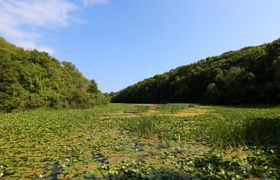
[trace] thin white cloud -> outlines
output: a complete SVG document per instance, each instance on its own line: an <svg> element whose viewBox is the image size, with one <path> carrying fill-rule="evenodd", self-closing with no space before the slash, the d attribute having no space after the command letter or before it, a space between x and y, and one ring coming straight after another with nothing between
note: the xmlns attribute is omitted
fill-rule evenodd
<svg viewBox="0 0 280 180"><path fill-rule="evenodd" d="M0 3L1 7L2 10L8 14L13 17L17 17L16 21L19 23L29 24L33 24L36 26L43 26L48 24L53 25L67 25L68 22L70 18L70 13L78 7L74 4L64 0L43 0L45 1L31 0L20 1L12 0L5 0Z"/></svg>
<svg viewBox="0 0 280 180"><path fill-rule="evenodd" d="M87 6L95 5L104 4L108 4L108 0L84 0L84 4L87 8Z"/></svg>
<svg viewBox="0 0 280 180"><path fill-rule="evenodd" d="M41 46L37 44L41 34L33 29L40 28L47 28L59 26L66 26L71 20L71 13L79 8L74 4L69 1L63 0L46 0L42 1L34 0L26 0L22 1L14 0L0 0L0 31L2 35L10 40L17 45L23 47L27 49L34 49L43 50L51 53L54 51L50 48Z"/></svg>
<svg viewBox="0 0 280 180"><path fill-rule="evenodd" d="M24 48L29 49L36 49L53 53L52 48L39 44L39 39L43 36L42 31L60 27L64 27L68 25L72 22L84 22L74 16L75 12L79 12L83 3L87 6L100 4L104 4L108 3L107 0L80 0L80 4L77 3L77 1L69 0L4 0L0 0L0 34L17 45Z"/></svg>
<svg viewBox="0 0 280 180"><path fill-rule="evenodd" d="M14 42L17 46L22 47L23 47L28 50L32 50L36 49L40 51L47 52L50 54L53 54L54 52L54 50L53 49L49 47L39 46L38 45L33 42L35 41L29 40L24 41L17 40Z"/></svg>

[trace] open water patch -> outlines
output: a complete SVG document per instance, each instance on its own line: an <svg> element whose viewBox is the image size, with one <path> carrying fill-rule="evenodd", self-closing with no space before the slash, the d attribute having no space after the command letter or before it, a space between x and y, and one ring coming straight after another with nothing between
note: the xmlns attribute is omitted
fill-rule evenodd
<svg viewBox="0 0 280 180"><path fill-rule="evenodd" d="M103 154L101 153L99 148L95 146L93 146L93 150L92 157L93 160L102 164L109 164L109 158Z"/></svg>
<svg viewBox="0 0 280 180"><path fill-rule="evenodd" d="M56 162L54 163L49 165L50 167L51 172L50 175L47 176L46 179L51 180L57 180L59 175L61 175L63 172L63 168L58 164L60 163Z"/></svg>

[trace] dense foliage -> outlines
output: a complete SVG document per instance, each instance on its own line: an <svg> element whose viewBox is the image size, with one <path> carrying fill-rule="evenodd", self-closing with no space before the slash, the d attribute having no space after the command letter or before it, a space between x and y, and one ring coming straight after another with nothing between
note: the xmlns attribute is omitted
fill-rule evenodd
<svg viewBox="0 0 280 180"><path fill-rule="evenodd" d="M173 102L203 102L223 104L260 103L275 103L280 102L280 39L271 43L253 47L247 47L237 51L231 51L215 57L210 57L193 64L183 66L169 72L146 79L119 92L112 98L112 102L158 103Z"/></svg>
<svg viewBox="0 0 280 180"><path fill-rule="evenodd" d="M94 80L90 81L83 76L76 68L74 65L69 62L60 62L44 52L39 52L35 50L29 51L17 47L5 41L4 39L0 38L0 111L9 112L15 110L21 110L42 107L67 108L84 108L91 107L97 104L104 104L109 100L98 90L97 85Z"/></svg>

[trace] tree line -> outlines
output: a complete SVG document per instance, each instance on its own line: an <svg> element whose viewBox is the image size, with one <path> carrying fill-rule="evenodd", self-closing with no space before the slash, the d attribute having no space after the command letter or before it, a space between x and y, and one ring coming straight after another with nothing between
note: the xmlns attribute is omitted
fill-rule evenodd
<svg viewBox="0 0 280 180"><path fill-rule="evenodd" d="M161 103L176 102L181 103L194 102L220 104L243 104L266 103L280 103L280 38L274 42L252 47L247 47L240 50L227 52L219 56L210 57L189 65L179 67L166 73L149 78L126 88L116 93L112 98L112 102L125 103Z"/></svg>
<svg viewBox="0 0 280 180"><path fill-rule="evenodd" d="M86 79L72 63L68 62L61 62L50 56L48 53L35 50L30 51L19 48L9 43L1 37L0 40L0 110L5 112L18 111L42 107L61 108L88 108L97 105L109 103L109 99L100 92L95 81Z"/></svg>

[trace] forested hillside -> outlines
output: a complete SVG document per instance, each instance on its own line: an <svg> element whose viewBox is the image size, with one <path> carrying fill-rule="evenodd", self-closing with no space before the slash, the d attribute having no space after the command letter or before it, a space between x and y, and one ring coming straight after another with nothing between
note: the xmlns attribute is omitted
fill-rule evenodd
<svg viewBox="0 0 280 180"><path fill-rule="evenodd" d="M249 104L256 103L280 103L280 39L271 43L253 47L247 47L237 51L231 51L215 57L210 57L189 65L180 67L176 69L166 73L152 77L129 87L119 92L113 97L112 102L141 103L155 103L178 102L202 102L222 104L240 104L245 103Z"/></svg>
<svg viewBox="0 0 280 180"><path fill-rule="evenodd" d="M17 110L22 110L42 107L65 108L86 108L95 106L95 105L107 103L108 99L99 91L97 85L94 80L88 80L80 73L74 65L69 62L60 62L44 52L39 52L35 50L29 51L17 47L9 43L2 38L0 38L0 111L9 112Z"/></svg>

